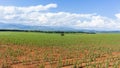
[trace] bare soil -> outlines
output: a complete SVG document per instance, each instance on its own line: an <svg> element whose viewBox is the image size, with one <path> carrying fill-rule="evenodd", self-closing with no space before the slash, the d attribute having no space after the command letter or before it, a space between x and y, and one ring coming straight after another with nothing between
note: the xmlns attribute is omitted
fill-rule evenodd
<svg viewBox="0 0 120 68"><path fill-rule="evenodd" d="M67 49L65 49L61 47L33 47L25 46L9 45L0 45L0 68L88 68L86 67L90 68L94 68L92 67L96 66L96 68L106 68L107 63L108 61L108 68L113 68L117 63L118 68L120 68L120 52L113 52L110 54L102 54L102 55L95 58L96 59L90 58L83 58L90 53L89 51L85 50L84 52L75 50L71 51ZM96 51L95 51L95 53L100 53Z"/></svg>

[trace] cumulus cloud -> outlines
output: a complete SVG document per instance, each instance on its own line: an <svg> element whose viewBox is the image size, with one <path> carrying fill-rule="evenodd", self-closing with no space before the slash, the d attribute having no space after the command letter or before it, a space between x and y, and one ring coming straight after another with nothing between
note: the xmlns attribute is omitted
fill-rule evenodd
<svg viewBox="0 0 120 68"><path fill-rule="evenodd" d="M120 18L120 13L116 14L115 15L119 20Z"/></svg>
<svg viewBox="0 0 120 68"><path fill-rule="evenodd" d="M43 6L44 5L33 6L23 7L9 6L0 6L0 12L4 13L2 14L6 14L19 13L26 13L35 12L44 11L48 10L52 8L56 8L57 6L57 4L50 4Z"/></svg>
<svg viewBox="0 0 120 68"><path fill-rule="evenodd" d="M107 17L101 16L97 14L80 14L76 13L62 12L51 12L47 11L52 9L50 8L57 8L57 4L47 4L49 5L44 5L32 6L24 7L8 6L0 6L0 22L8 23L13 24L19 24L33 26L65 26L72 27L76 29L88 28L89 29L109 29L114 30L114 29L116 30L120 28L120 13L116 14L115 13L116 19L112 19Z"/></svg>

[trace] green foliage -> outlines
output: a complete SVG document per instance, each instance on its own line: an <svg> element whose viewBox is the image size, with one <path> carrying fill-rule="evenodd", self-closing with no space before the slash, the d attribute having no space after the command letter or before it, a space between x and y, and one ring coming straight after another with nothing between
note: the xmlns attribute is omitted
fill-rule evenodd
<svg viewBox="0 0 120 68"><path fill-rule="evenodd" d="M120 34L78 34L80 33L72 34L65 34L65 36L63 37L60 36L60 34L56 34L52 33L50 34L46 33L42 33L26 32L0 32L0 44L7 45L22 45L37 46L61 46L70 45L68 46L73 45L91 45L89 46L96 45L100 46L103 45L101 46L105 45L107 48L107 46L111 46L111 48L115 46L120 47L119 44L120 44L119 40L120 42Z"/></svg>
<svg viewBox="0 0 120 68"><path fill-rule="evenodd" d="M42 33L28 32L0 32L0 44L3 45L12 45L31 46L32 49L32 46L36 46L40 47L44 49L44 47L50 47L50 50L45 50L43 56L41 53L44 62L50 62L52 68L53 61L57 60L58 62L58 68L61 68L62 66L69 65L73 65L74 67L75 68L79 67L81 68L85 66L95 68L102 68L104 67L109 68L110 64L110 62L117 62L115 63L114 64L114 68L117 68L120 63L115 61L119 60L120 57L113 57L109 58L108 56L109 61L102 61L100 58L103 57L107 57L106 54L109 56L110 54L112 57L112 53L115 52L120 52L120 34L85 34L77 33L69 34L65 34L65 36L61 36L60 34L50 33L51 34L46 33ZM27 51L25 50L17 49L6 48L8 49L4 52L1 52L0 54L0 58L4 58L3 57L7 60L6 58L11 57L15 58L16 57L25 55L24 51ZM62 62L63 58L67 59L71 59L75 58L75 59L80 61L79 63L75 61L68 62L67 60L66 64L64 64ZM54 51L52 50L57 50L55 51L57 54L61 54L59 58L58 59L54 59L54 56L52 55ZM40 60L38 54L40 54L39 52L35 52L36 57L35 61L39 61ZM23 60L22 62L23 64L27 64L28 61L27 60ZM39 68L45 68L45 65L40 65ZM83 56L80 59L80 55L81 53L85 55ZM6 67L9 65L4 64L1 66ZM36 50L37 49L33 49L29 51L31 52ZM17 57L16 59L12 59L12 61L17 61ZM84 63L84 66L81 64ZM60 47L57 49L55 48ZM98 64L98 61L100 62ZM31 57L33 56L28 56ZM49 54L49 58L48 56ZM98 60L96 59L100 59Z"/></svg>

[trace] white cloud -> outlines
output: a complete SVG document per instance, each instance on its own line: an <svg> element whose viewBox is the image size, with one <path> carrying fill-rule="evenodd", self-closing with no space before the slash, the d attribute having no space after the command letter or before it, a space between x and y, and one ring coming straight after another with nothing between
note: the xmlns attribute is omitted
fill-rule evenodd
<svg viewBox="0 0 120 68"><path fill-rule="evenodd" d="M120 19L120 12L119 14L115 14L116 17Z"/></svg>
<svg viewBox="0 0 120 68"><path fill-rule="evenodd" d="M44 11L48 10L52 8L56 8L57 6L57 4L50 4L43 6L44 5L32 6L27 7L23 7L9 6L0 6L0 12L2 12L4 14L9 14L18 13L16 14L20 13L24 13L35 12Z"/></svg>
<svg viewBox="0 0 120 68"><path fill-rule="evenodd" d="M80 14L76 13L62 12L57 12L55 13L47 11L52 9L50 8L56 8L57 6L57 4L47 4L49 5L44 5L32 6L24 7L8 6L0 6L0 22L8 23L19 24L34 26L68 26L78 29L84 28L97 29L110 29L114 30L114 29L116 30L120 28L120 13L116 14L115 13L116 19L113 19L106 17L95 14Z"/></svg>

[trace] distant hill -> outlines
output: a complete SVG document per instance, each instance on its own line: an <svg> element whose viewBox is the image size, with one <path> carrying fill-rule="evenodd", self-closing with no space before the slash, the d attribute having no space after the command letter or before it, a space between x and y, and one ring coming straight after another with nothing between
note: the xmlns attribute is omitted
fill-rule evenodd
<svg viewBox="0 0 120 68"><path fill-rule="evenodd" d="M70 32L68 31L79 32L86 32L90 33L88 32L102 33L120 33L120 31L114 30L115 31L105 30L96 30L90 29L92 30L88 29L76 29L71 27L63 26L32 26L17 24L10 24L6 23L8 24L4 23L0 23L0 30L4 29L13 30L31 30L44 31L63 31Z"/></svg>
<svg viewBox="0 0 120 68"><path fill-rule="evenodd" d="M12 29L25 30L36 30L49 31L79 31L73 28L60 26L30 26L18 24L12 24L0 23L0 29Z"/></svg>

